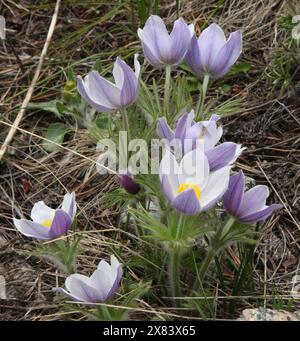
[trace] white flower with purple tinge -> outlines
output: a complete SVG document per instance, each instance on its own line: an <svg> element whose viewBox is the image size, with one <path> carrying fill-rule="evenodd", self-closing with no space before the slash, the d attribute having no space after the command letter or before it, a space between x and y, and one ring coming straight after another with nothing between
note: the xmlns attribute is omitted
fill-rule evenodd
<svg viewBox="0 0 300 341"><path fill-rule="evenodd" d="M162 67L168 65L177 66L181 63L185 56L189 47L191 39L194 33L194 24L187 25L182 17L175 21L172 32L169 34L163 21L158 15L151 15L148 19L143 29L138 29L138 35L141 41L145 57L152 66L157 67Z"/></svg>
<svg viewBox="0 0 300 341"><path fill-rule="evenodd" d="M160 138L164 139L167 145L175 147L180 146L182 154L184 154L195 148L200 148L205 154L208 159L210 170L214 171L231 164L237 159L245 148L242 148L241 145L231 142L227 142L216 145L220 140L223 133L223 130L221 126L217 126L217 121L221 118L217 115L212 115L209 121L194 122L194 112L193 110L189 113L183 114L178 121L174 131L170 128L165 117L159 118L157 128L157 132Z"/></svg>
<svg viewBox="0 0 300 341"><path fill-rule="evenodd" d="M201 78L208 73L211 78L216 79L221 77L227 73L238 58L242 49L242 34L239 30L231 33L227 41L223 31L217 24L212 24L201 33L199 38L197 39L196 34L192 37L190 46L185 59L187 63L191 68L193 72L197 77Z"/></svg>
<svg viewBox="0 0 300 341"><path fill-rule="evenodd" d="M73 274L68 277L65 282L66 290L62 288L55 288L54 291L61 293L75 301L89 303L101 303L110 300L114 295L118 291L123 272L122 269L122 265L113 254L111 257L111 266L105 260L101 260L97 268L91 276L89 277L79 274Z"/></svg>
<svg viewBox="0 0 300 341"><path fill-rule="evenodd" d="M113 74L115 80L115 84L114 84L100 75L97 71L92 71L83 79L78 75L78 83L77 87L80 94L91 106L100 111L105 112L114 112L122 108L124 108L134 103L138 97L139 91L139 83L140 65L138 59L138 55L135 55L134 63L135 65L135 72L120 58L118 57L114 65Z"/></svg>
<svg viewBox="0 0 300 341"><path fill-rule="evenodd" d="M51 240L57 238L68 231L72 225L76 214L76 209L75 192L65 194L62 204L61 209L53 209L49 207L42 201L35 203L31 211L31 220L21 219L13 219L14 225L23 235L41 240Z"/></svg>
<svg viewBox="0 0 300 341"><path fill-rule="evenodd" d="M162 186L163 192L174 208L183 213L189 215L194 215L212 208L223 195L228 187L230 172L230 166L224 167L214 172L210 172L208 160L204 153L199 149L195 149L185 154L179 165L173 154L167 150L160 164L160 179Z"/></svg>
<svg viewBox="0 0 300 341"><path fill-rule="evenodd" d="M269 191L267 186L262 185L258 185L245 192L245 178L242 170L240 172L230 177L229 187L223 198L224 206L228 213L235 217L242 222L247 223L252 223L264 220L270 216L275 210L281 208L282 206L278 204L273 204L269 206L266 205L266 200L269 195Z"/></svg>

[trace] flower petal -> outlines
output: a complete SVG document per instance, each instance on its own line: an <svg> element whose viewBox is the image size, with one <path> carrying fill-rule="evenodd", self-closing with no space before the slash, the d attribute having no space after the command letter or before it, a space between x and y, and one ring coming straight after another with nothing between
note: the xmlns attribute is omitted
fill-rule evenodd
<svg viewBox="0 0 300 341"><path fill-rule="evenodd" d="M101 260L98 266L96 271L94 272L90 278L92 286L96 289L95 290L99 292L101 296L103 301L105 301L116 279L117 275L116 271L112 271L112 270L111 266L106 262L107 261Z"/></svg>
<svg viewBox="0 0 300 341"><path fill-rule="evenodd" d="M135 73L122 59L118 57L116 62L122 70L123 72L123 84L121 90L121 106L125 107L133 103L136 99L138 95L139 84Z"/></svg>
<svg viewBox="0 0 300 341"><path fill-rule="evenodd" d="M210 120L208 121L204 121L200 122L204 127L206 131L204 135L205 150L208 150L214 147L219 141L222 135L222 129L221 127L218 127L215 120ZM220 128L221 128L221 130L219 129Z"/></svg>
<svg viewBox="0 0 300 341"><path fill-rule="evenodd" d="M248 215L241 218L240 219L242 222L247 223L252 223L264 220L268 218L276 209L279 209L283 206L279 204L273 204L269 206L262 210Z"/></svg>
<svg viewBox="0 0 300 341"><path fill-rule="evenodd" d="M240 171L240 172L230 177L230 179L228 189L225 194L223 198L223 200L224 206L227 211L234 216L237 216L239 212L242 203L244 191L244 175L242 171Z"/></svg>
<svg viewBox="0 0 300 341"><path fill-rule="evenodd" d="M55 214L55 210L51 208L44 203L44 201L40 201L36 203L35 203L31 211L31 219L35 222L41 224L47 220L52 220L53 219Z"/></svg>
<svg viewBox="0 0 300 341"><path fill-rule="evenodd" d="M211 72L212 62L217 54L225 44L226 40L224 33L220 26L214 23L213 23L202 32L198 40L199 47L200 53L200 57L201 63L206 71Z"/></svg>
<svg viewBox="0 0 300 341"><path fill-rule="evenodd" d="M198 184L201 188L205 187L208 180L209 174L209 166L207 158L203 152L199 149L195 149L184 155L179 166L179 183L182 184L188 182Z"/></svg>
<svg viewBox="0 0 300 341"><path fill-rule="evenodd" d="M91 282L94 288L96 288L101 294L105 301L111 298L115 293L118 289L120 281L122 277L122 264L119 263L115 256L111 255L111 266L105 260L101 260L96 270L91 277Z"/></svg>
<svg viewBox="0 0 300 341"><path fill-rule="evenodd" d="M118 56L115 63L114 62L113 73L112 71L115 82L116 86L120 91L122 89L124 82L124 74L123 70L121 66L121 60Z"/></svg>
<svg viewBox="0 0 300 341"><path fill-rule="evenodd" d="M120 99L121 95L120 89L115 85L103 77L99 75L98 71L92 71L89 73L88 84L87 82L89 96L93 99L100 104L103 104L115 108L121 107Z"/></svg>
<svg viewBox="0 0 300 341"><path fill-rule="evenodd" d="M111 266L113 270L117 272L117 276L118 280L121 280L123 274L122 265L114 255L111 255L110 260L111 262ZM121 268L121 272L120 270Z"/></svg>
<svg viewBox="0 0 300 341"><path fill-rule="evenodd" d="M242 153L243 151L247 149L247 147L242 147L242 145L241 144L237 144L236 147L235 154L230 162L230 164L234 163L237 159Z"/></svg>
<svg viewBox="0 0 300 341"><path fill-rule="evenodd" d="M178 187L177 177L174 177L174 178L167 175L162 175L161 182L162 186L162 190L166 197L171 203L177 193Z"/></svg>
<svg viewBox="0 0 300 341"><path fill-rule="evenodd" d="M164 65L163 61L161 61L157 55L155 53L146 43L142 43L142 47L143 49L144 55L149 63L153 66L157 68L163 67Z"/></svg>
<svg viewBox="0 0 300 341"><path fill-rule="evenodd" d="M190 45L190 46L185 57L186 62L189 66L194 74L200 79L203 75L204 71L204 67L201 61L200 56L200 51L198 41L195 35L194 34L191 40Z"/></svg>
<svg viewBox="0 0 300 341"><path fill-rule="evenodd" d="M200 213L201 209L199 201L196 194L195 190L191 188L181 193L173 200L172 204L174 208L183 213L189 215L196 215L196 214Z"/></svg>
<svg viewBox="0 0 300 341"><path fill-rule="evenodd" d="M162 180L163 175L164 175L168 176L170 183L170 184L174 190L177 190L179 185L178 178L179 171L179 167L177 162L173 154L167 149L166 149L163 157L160 163L160 167L159 172L161 182Z"/></svg>
<svg viewBox="0 0 300 341"><path fill-rule="evenodd" d="M113 112L117 109L110 104L107 104L107 102L102 96L101 98L102 102L99 102L99 95L96 100L90 96L87 83L88 81L88 74L85 79L84 81L79 75L77 78L77 89L79 93L85 100L88 103L94 108L100 111L105 112ZM105 104L102 103L104 102Z"/></svg>
<svg viewBox="0 0 300 341"><path fill-rule="evenodd" d="M176 126L175 134L175 138L183 140L185 137L187 129L189 129L191 125L193 119L191 115L193 112L186 114L188 113L183 114L179 119Z"/></svg>
<svg viewBox="0 0 300 341"><path fill-rule="evenodd" d="M252 214L265 208L265 206L266 200L269 195L269 190L267 186L263 185L259 185L252 188L244 193L243 199L239 212L239 217L241 217Z"/></svg>
<svg viewBox="0 0 300 341"><path fill-rule="evenodd" d="M72 221L72 223L74 219L76 214L77 208L75 196L75 192L71 192L73 193L66 193L63 200L61 209L67 213L68 213Z"/></svg>
<svg viewBox="0 0 300 341"><path fill-rule="evenodd" d="M91 281L89 277L79 274L73 274L68 277L67 278L65 284L66 288L72 296L74 296L80 299L80 301L91 303L99 303L104 302L105 298L105 297L101 296L101 293L96 290L91 284Z"/></svg>
<svg viewBox="0 0 300 341"><path fill-rule="evenodd" d="M173 131L169 126L165 117L162 117L158 119L157 128L157 133L160 138L165 139L169 141L173 140L175 136Z"/></svg>
<svg viewBox="0 0 300 341"><path fill-rule="evenodd" d="M59 287L60 288L53 288L52 291L62 294L67 297L75 301L80 302L86 302L88 301L88 297L87 299L83 299L82 297L79 297L69 292L64 289Z"/></svg>
<svg viewBox="0 0 300 341"><path fill-rule="evenodd" d="M23 219L19 220L14 218L13 221L15 226L18 230L20 232L24 235L28 237L32 237L41 240L50 240L51 238L50 233L50 229L47 227L41 225L32 221Z"/></svg>
<svg viewBox="0 0 300 341"><path fill-rule="evenodd" d="M52 224L50 228L50 235L52 239L58 238L60 236L68 231L72 224L72 220L69 214L65 212L65 211L61 209L56 209L55 214Z"/></svg>
<svg viewBox="0 0 300 341"><path fill-rule="evenodd" d="M210 121L215 121L216 122L220 120L220 116L216 114L212 114L209 120Z"/></svg>
<svg viewBox="0 0 300 341"><path fill-rule="evenodd" d="M173 28L173 29L170 35L171 41L171 60L172 64L177 64L177 65L182 61L186 54L189 47L192 36L191 31L187 24L186 23L183 18L179 18L179 19L175 21Z"/></svg>
<svg viewBox="0 0 300 341"><path fill-rule="evenodd" d="M198 122L194 124L187 130L185 138L195 140L199 139L203 130L203 126L201 122Z"/></svg>
<svg viewBox="0 0 300 341"><path fill-rule="evenodd" d="M208 181L206 185L203 189L202 191L202 195L200 199L200 203L204 211L205 210L212 207L210 206L213 205L223 196L228 187L231 167L227 166L220 169L210 174Z"/></svg>
<svg viewBox="0 0 300 341"><path fill-rule="evenodd" d="M157 58L164 63L168 62L170 59L171 40L165 25L163 21L159 16L155 15L151 15L148 19L143 29L138 31L138 34L143 44L147 45L153 55Z"/></svg>
<svg viewBox="0 0 300 341"><path fill-rule="evenodd" d="M225 45L219 50L217 54L213 57L211 69L213 70L212 76L214 79L219 78L226 74L232 66L236 61L240 55L242 50L242 35L241 31L237 31L230 34L229 38Z"/></svg>
<svg viewBox="0 0 300 341"><path fill-rule="evenodd" d="M122 264L120 263L114 255L112 255L111 258L111 266L112 268L116 273L115 281L114 281L110 290L107 296L107 300L111 299L114 294L118 291L123 274Z"/></svg>
<svg viewBox="0 0 300 341"><path fill-rule="evenodd" d="M226 142L221 144L216 147L212 148L204 154L206 155L208 159L209 165L211 171L215 171L229 164L232 160L234 158L237 146L235 143L230 142Z"/></svg>
<svg viewBox="0 0 300 341"><path fill-rule="evenodd" d="M140 75L141 67L139 60L138 61L139 54L136 53L134 56L134 61L135 75L137 80L138 80Z"/></svg>

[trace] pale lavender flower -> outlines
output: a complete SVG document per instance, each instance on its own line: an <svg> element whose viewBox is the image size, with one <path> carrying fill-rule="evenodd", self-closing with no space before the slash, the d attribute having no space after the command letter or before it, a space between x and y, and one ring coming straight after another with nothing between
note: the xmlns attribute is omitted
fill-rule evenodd
<svg viewBox="0 0 300 341"><path fill-rule="evenodd" d="M227 73L238 58L242 49L242 34L239 30L231 33L227 41L223 31L217 24L212 24L203 31L198 39L195 35L192 37L190 46L185 59L187 63L191 68L193 72L197 77L201 78L208 73L211 78L216 79L221 77Z"/></svg>
<svg viewBox="0 0 300 341"><path fill-rule="evenodd" d="M194 112L193 110L189 113L183 114L178 121L174 131L170 128L165 118L163 117L158 119L157 132L159 137L163 139L167 147L171 149L181 148L181 153L184 154L195 148L200 148L205 154L208 159L210 170L214 171L231 164L236 160L245 148L241 148L241 145L231 142L227 142L216 145L220 140L223 133L222 127L217 125L217 121L221 118L217 115L212 115L209 121L194 122Z"/></svg>
<svg viewBox="0 0 300 341"><path fill-rule="evenodd" d="M278 204L273 204L269 206L266 205L266 200L269 195L269 191L267 186L262 185L258 185L245 192L245 180L244 175L242 170L240 172L230 177L229 187L223 198L224 206L228 213L235 217L242 222L247 223L252 223L264 220L270 216L275 210L281 208L282 206Z"/></svg>
<svg viewBox="0 0 300 341"><path fill-rule="evenodd" d="M175 21L172 32L169 34L163 21L158 15L151 15L148 19L143 29L138 29L138 35L142 43L144 54L149 63L155 67L162 67L168 65L173 66L177 66L181 63L185 56L189 47L192 36L194 32L194 28L193 24L187 25L182 17Z"/></svg>
<svg viewBox="0 0 300 341"><path fill-rule="evenodd" d="M114 65L113 74L115 80L115 84L114 84L100 75L97 71L92 71L83 79L78 75L78 91L83 98L93 107L98 110L104 112L114 112L122 108L124 108L134 103L138 97L139 91L139 83L140 65L138 59L137 60L138 55L135 55L134 65L135 63L135 72L120 58L118 57Z"/></svg>
<svg viewBox="0 0 300 341"><path fill-rule="evenodd" d="M42 201L35 203L31 211L31 220L21 219L13 219L14 225L23 235L41 240L51 240L57 238L68 231L72 225L76 214L76 209L75 192L65 194L62 204L61 209L53 209L49 207Z"/></svg>
<svg viewBox="0 0 300 341"><path fill-rule="evenodd" d="M204 153L199 149L195 149L187 153L183 158L179 165L173 154L167 149L163 158L160 164L160 178L163 192L174 208L183 213L189 215L194 215L212 208L223 195L227 189L229 181L230 170L230 166L224 167L214 172L210 172L208 160Z"/></svg>
<svg viewBox="0 0 300 341"><path fill-rule="evenodd" d="M105 260L101 260L93 274L89 277L79 274L73 274L66 278L65 285L66 289L60 288L54 288L53 290L61 293L75 301L87 303L102 303L111 299L119 289L121 279L123 274L122 265L113 254L111 257L111 266Z"/></svg>
<svg viewBox="0 0 300 341"><path fill-rule="evenodd" d="M125 174L122 174L118 175L119 180L120 184L128 193L132 194L136 194L140 191L141 187L140 186L134 179L132 175L128 170Z"/></svg>

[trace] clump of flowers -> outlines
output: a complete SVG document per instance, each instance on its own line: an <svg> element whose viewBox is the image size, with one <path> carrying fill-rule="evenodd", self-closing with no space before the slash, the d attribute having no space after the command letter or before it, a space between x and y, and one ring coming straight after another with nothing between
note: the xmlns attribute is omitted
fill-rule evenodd
<svg viewBox="0 0 300 341"><path fill-rule="evenodd" d="M144 83L140 86L140 65L135 55L135 72L118 56L113 68L114 84L93 70L83 79L78 77L77 90L87 103L100 112L109 114L108 125L104 127L109 131L111 139L116 139L117 130L130 131L130 139L144 137L147 146L151 138L160 138L163 146L163 154L156 174L116 173L122 190L109 194L111 203L121 205L127 216L126 223L120 227L129 229L133 226L137 236L151 241L156 248L142 258L160 257L161 264L168 272L168 277L161 272L159 278L155 277L156 268L152 269L151 275L174 301L174 307L182 304L176 299L182 295L191 297L203 293L206 276L215 260L231 243L256 243L258 238L254 226L257 222L265 220L281 206L277 204L265 205L270 192L266 186L259 185L245 191L245 177L242 171L235 172L235 162L246 148L232 141L224 141L221 123L222 113L213 112L213 104L205 105L206 94L211 82L227 74L239 57L242 49L242 34L240 30L231 33L227 41L223 30L216 24L211 24L196 38L193 24L188 25L182 18L176 20L170 35L161 17L151 15L143 29L139 29L138 33L146 61L155 68L165 68L164 100L160 101L156 83L151 87ZM65 289L57 287L56 291L79 303L97 304L113 300L120 286L123 272L121 265L115 256L111 256L111 265L102 260L91 277L75 273L66 278ZM53 210L40 201L34 205L31 214L32 221L14 219L15 226L24 235L45 241L55 239L67 232L74 222L76 211L75 197L74 193L65 195L61 208ZM196 93L196 101L183 103L178 93L191 97L190 91L180 77L171 76L185 62L199 82L200 94ZM130 304L146 290L143 286L129 295L126 304ZM102 319L112 319L112 314L103 308L100 313ZM188 272L182 289L183 258ZM125 294L129 292L128 279L123 278ZM119 150L127 150L128 146L121 142ZM192 254L195 260L187 265L187 256L191 258ZM161 263L166 254L169 265ZM125 314L117 315L113 318L124 318ZM119 122L119 113L124 121ZM143 256L144 249L138 251Z"/></svg>

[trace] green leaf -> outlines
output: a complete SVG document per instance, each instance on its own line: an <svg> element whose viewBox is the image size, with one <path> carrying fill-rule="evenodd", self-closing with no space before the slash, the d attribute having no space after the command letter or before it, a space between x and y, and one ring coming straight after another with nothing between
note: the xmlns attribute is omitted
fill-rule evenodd
<svg viewBox="0 0 300 341"><path fill-rule="evenodd" d="M56 265L56 267L60 269L66 273L71 274L76 271L76 259L80 249L80 241L84 238L80 235L76 235L71 239L69 238L67 243L65 240L58 240L55 242L48 244L42 244L38 245L34 253L35 254L44 258L50 261Z"/></svg>
<svg viewBox="0 0 300 341"><path fill-rule="evenodd" d="M212 112L219 115L223 118L224 117L230 116L238 113L242 110L243 106L243 99L242 97L238 97L236 98L230 99L222 103L213 109L209 107L209 112L205 115L205 119L211 116Z"/></svg>
<svg viewBox="0 0 300 341"><path fill-rule="evenodd" d="M76 81L76 75L73 68L72 67L68 67L66 71L67 79L69 81L77 82Z"/></svg>
<svg viewBox="0 0 300 341"><path fill-rule="evenodd" d="M92 68L92 70L98 71L100 74L103 70L103 66L100 60L97 60L94 64Z"/></svg>
<svg viewBox="0 0 300 341"><path fill-rule="evenodd" d="M129 207L129 211L135 219L136 219L140 226L146 230L151 231L152 234L147 236L162 242L171 242L173 239L167 226L161 223L156 217L152 215L148 212L142 207L140 207L136 209Z"/></svg>
<svg viewBox="0 0 300 341"><path fill-rule="evenodd" d="M61 116L61 114L57 107L57 100L53 100L51 101L45 102L29 103L27 107L29 109L39 109L45 111L54 113L54 114L60 118Z"/></svg>
<svg viewBox="0 0 300 341"><path fill-rule="evenodd" d="M233 87L229 84L226 83L222 84L222 85L218 87L218 91L222 94L225 94L230 92L232 88Z"/></svg>
<svg viewBox="0 0 300 341"><path fill-rule="evenodd" d="M87 125L87 128L93 140L98 141L109 136L109 133L112 128L112 131L115 127L114 123L111 121L110 114L106 115L108 114L103 113L102 115L98 115L94 120Z"/></svg>
<svg viewBox="0 0 300 341"><path fill-rule="evenodd" d="M47 130L45 137L45 138L54 142L56 143L52 143L48 141L43 141L43 146L46 151L51 152L57 149L59 147L55 144L60 144L64 141L64 136L71 131L72 131L71 127L65 124L61 123L52 123L54 124L50 124Z"/></svg>
<svg viewBox="0 0 300 341"><path fill-rule="evenodd" d="M246 73L251 69L251 65L249 63L245 62L242 62L233 66L228 74L229 78L230 76L234 76L241 73Z"/></svg>

